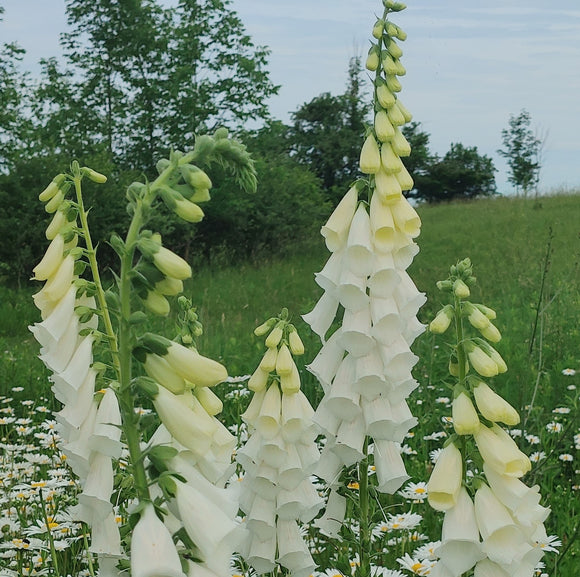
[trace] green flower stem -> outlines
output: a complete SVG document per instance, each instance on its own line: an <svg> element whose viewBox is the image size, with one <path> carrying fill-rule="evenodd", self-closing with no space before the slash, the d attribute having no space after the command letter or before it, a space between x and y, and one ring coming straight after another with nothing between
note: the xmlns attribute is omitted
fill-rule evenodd
<svg viewBox="0 0 580 577"><path fill-rule="evenodd" d="M113 365L119 375L119 362L117 338L113 328L109 311L106 301L97 261L96 253L89 230L87 213L84 207L81 184L82 176L79 174L74 174L74 183L81 224L82 232L86 247L86 251L93 279L96 289L96 294L99 307L102 314L105 330L109 343Z"/></svg>
<svg viewBox="0 0 580 577"><path fill-rule="evenodd" d="M42 514L47 530L47 537L49 544L49 548L53 567L52 567L54 575L59 575L59 568L58 559L54 543L54 539L52 533L44 499L42 494L42 490L43 489L39 488L39 498L41 505Z"/></svg>
<svg viewBox="0 0 580 577"><path fill-rule="evenodd" d="M361 577L370 577L370 560L371 536L370 521L368 473L368 437L366 437L363 448L364 457L359 464L359 551L360 573Z"/></svg>
<svg viewBox="0 0 580 577"><path fill-rule="evenodd" d="M466 376L466 355L464 345L463 326L463 322L461 302L460 298L458 296L454 296L455 319L455 323L457 343L456 352L457 350L458 368L458 386L465 388Z"/></svg>

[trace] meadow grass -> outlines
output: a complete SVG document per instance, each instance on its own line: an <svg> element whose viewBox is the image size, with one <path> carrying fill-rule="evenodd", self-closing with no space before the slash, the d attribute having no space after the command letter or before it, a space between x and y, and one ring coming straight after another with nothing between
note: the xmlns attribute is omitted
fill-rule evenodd
<svg viewBox="0 0 580 577"><path fill-rule="evenodd" d="M548 533L558 535L563 540L561 565L554 567L557 557L546 558L548 575L574 575L579 549L577 536L578 496L578 380L580 376L580 217L580 195L568 195L531 199L499 198L417 208L424 224L417 242L421 249L408 272L419 289L429 297L418 317L427 324L444 302L434 283L447 276L449 265L470 256L478 282L471 299L494 308L503 338L498 347L510 370L493 381L495 387L522 412L522 432L513 436L527 455L539 453L529 480L540 484L544 500L553 510L547 522ZM232 266L197 268L185 292L193 300L205 329L198 346L204 354L223 361L232 376L252 373L263 353L262 342L251 334L256 325L287 307L305 343L306 353L299 364L306 393L315 406L323 392L304 367L320 349L319 339L299 317L310 310L322 292L312 278L329 256L321 237L301 240L299 251L288 250L288 256ZM0 395L12 399L16 408L19 400L40 399L50 409L55 409L43 364L35 358L39 350L26 327L39 319L31 299L32 287L17 291L0 287ZM426 333L417 339L412 349L421 357L414 373L421 386L411 395L410 406L419 421L408 440L406 463L412 482L427 481L432 464L430 452L440 447L443 441L432 434L450 427L441 420L450 413L450 393L445 384L448 356L444 338ZM414 507L423 517L421 532L436 540L442 519L418 500ZM248 399L230 394L224 413L225 420L236 422ZM173 318L153 321L149 329L172 337L175 330ZM401 513L403 504L395 496L382 501L383 510ZM221 396L231 393L231 387L221 385ZM562 373L566 369L577 369L577 375Z"/></svg>

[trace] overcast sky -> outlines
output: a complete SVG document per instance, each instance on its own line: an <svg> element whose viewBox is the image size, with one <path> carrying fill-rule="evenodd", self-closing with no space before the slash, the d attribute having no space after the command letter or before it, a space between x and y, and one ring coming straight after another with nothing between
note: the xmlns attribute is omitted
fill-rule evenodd
<svg viewBox="0 0 580 577"><path fill-rule="evenodd" d="M498 169L497 180L499 191L508 192L505 161L495 151L501 147L501 130L507 126L510 114L517 114L524 108L530 112L534 127L545 140L541 187L545 190L561 187L580 187L580 0L485 0L408 0L408 9L392 17L407 33L402 61L407 70L400 99L430 135L432 151L443 155L454 142L477 147L480 153L490 155ZM271 51L269 68L273 82L281 85L280 93L269 102L273 116L287 122L292 112L322 92L343 93L347 83L348 60L355 55L366 55L372 26L383 4L378 0L233 0L232 6L239 14L255 44L268 46ZM28 51L25 66L33 71L38 58L61 55L57 35L66 29L63 0L0 0L5 9L4 22L0 23L0 42L16 41Z"/></svg>

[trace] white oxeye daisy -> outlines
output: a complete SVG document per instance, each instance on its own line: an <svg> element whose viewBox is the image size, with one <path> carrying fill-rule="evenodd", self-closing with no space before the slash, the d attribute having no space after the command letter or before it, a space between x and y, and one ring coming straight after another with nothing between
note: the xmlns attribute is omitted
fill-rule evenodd
<svg viewBox="0 0 580 577"><path fill-rule="evenodd" d="M526 440L531 444L538 444L541 442L539 436L530 434L525 436Z"/></svg>
<svg viewBox="0 0 580 577"><path fill-rule="evenodd" d="M561 432L563 427L561 423L555 422L551 422L546 425L546 430L551 433L557 433Z"/></svg>
<svg viewBox="0 0 580 577"><path fill-rule="evenodd" d="M538 462L542 459L546 457L546 456L545 452L541 451L537 452L533 452L529 457L530 461L533 462L537 463Z"/></svg>
<svg viewBox="0 0 580 577"><path fill-rule="evenodd" d="M570 454L560 454L558 458L562 461L566 462L570 462L574 460L572 455Z"/></svg>
<svg viewBox="0 0 580 577"><path fill-rule="evenodd" d="M406 499L409 499L413 501L424 501L427 497L427 486L425 482L414 483L410 482L403 490L399 491L399 495L400 495Z"/></svg>
<svg viewBox="0 0 580 577"><path fill-rule="evenodd" d="M558 407L554 409L553 410L552 412L556 414L567 414L571 412L570 408L566 407Z"/></svg>
<svg viewBox="0 0 580 577"><path fill-rule="evenodd" d="M412 558L409 554L405 554L403 557L397 559L397 562L405 569L411 572L416 575L424 576L429 574L431 567L429 563L425 561L422 561L416 558Z"/></svg>
<svg viewBox="0 0 580 577"><path fill-rule="evenodd" d="M562 370L562 374L566 376L573 376L576 374L576 370L575 369L567 368Z"/></svg>

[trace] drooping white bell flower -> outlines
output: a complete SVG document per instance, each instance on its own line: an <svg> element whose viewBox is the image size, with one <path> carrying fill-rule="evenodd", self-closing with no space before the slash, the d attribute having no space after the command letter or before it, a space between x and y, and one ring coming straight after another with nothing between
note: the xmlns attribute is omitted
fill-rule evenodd
<svg viewBox="0 0 580 577"><path fill-rule="evenodd" d="M152 504L146 504L141 512L139 520L132 533L131 546L131 577L185 577L178 554L171 535L162 521L157 515Z"/></svg>
<svg viewBox="0 0 580 577"><path fill-rule="evenodd" d="M458 577L473 567L476 562L484 558L486 554L482 553L478 527L476 521L474 505L466 490L463 486L459 493L455 506L446 511L443 523L441 545L437 548L435 553L446 566L454 577Z"/></svg>

